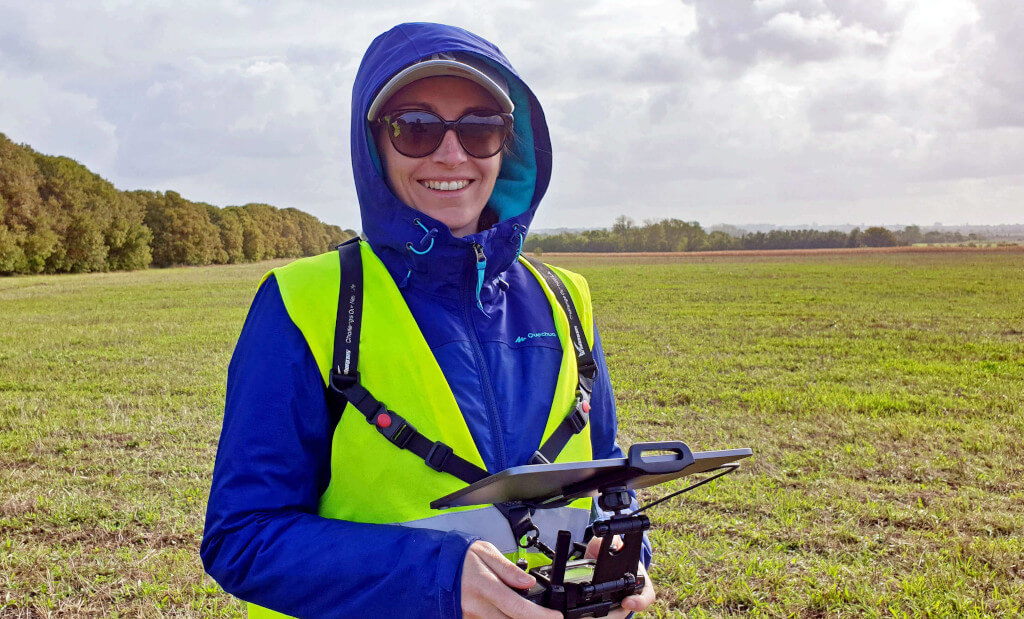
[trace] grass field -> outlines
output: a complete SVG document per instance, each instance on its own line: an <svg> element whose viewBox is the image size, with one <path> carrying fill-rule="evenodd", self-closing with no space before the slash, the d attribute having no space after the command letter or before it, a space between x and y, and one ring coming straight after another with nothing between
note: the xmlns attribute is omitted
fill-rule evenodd
<svg viewBox="0 0 1024 619"><path fill-rule="evenodd" d="M653 510L658 616L1013 616L1024 607L1024 252L955 252L771 256L593 257L547 255L544 260L578 270L589 277L619 405L620 443L675 438L697 450L749 446L756 452L742 471ZM234 616L242 609L203 574L197 551L219 427L227 361L265 264L0 280L0 616Z"/></svg>

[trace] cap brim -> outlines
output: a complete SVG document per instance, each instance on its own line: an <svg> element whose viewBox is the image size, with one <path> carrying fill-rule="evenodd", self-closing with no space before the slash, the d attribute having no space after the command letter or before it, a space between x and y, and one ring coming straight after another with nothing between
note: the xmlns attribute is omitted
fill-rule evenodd
<svg viewBox="0 0 1024 619"><path fill-rule="evenodd" d="M494 98L503 112L510 113L514 111L514 106L508 94L493 80L484 73L469 65L453 60L439 59L421 62L406 68L398 73L389 80L374 99L367 114L367 120L372 121L376 119L384 104L398 91L405 86L415 81L429 77L444 76L460 77L474 82L486 89Z"/></svg>

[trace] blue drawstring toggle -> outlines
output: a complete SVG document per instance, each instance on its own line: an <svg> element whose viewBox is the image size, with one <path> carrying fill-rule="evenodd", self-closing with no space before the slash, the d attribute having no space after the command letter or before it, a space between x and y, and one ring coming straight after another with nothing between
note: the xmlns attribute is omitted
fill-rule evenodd
<svg viewBox="0 0 1024 619"><path fill-rule="evenodd" d="M429 244L425 250L417 250L411 241L406 243L406 248L412 253L422 256L433 250L434 240L438 232L436 228L427 229L417 217L413 223L423 229L425 233L418 244L423 245L429 241ZM403 289L408 285L412 272L412 263L410 258L406 255L406 264L409 268L405 276L397 286Z"/></svg>
<svg viewBox="0 0 1024 619"><path fill-rule="evenodd" d="M514 234L518 235L518 248L516 254L515 260L518 260L522 253L525 237L526 227L518 224L514 224L512 229Z"/></svg>
<svg viewBox="0 0 1024 619"><path fill-rule="evenodd" d="M418 218L414 220L415 224L424 230L425 233L418 244L422 245L429 240L429 245L426 249L421 251L416 249L411 243L407 243L407 248L412 252L418 255L424 255L433 249L434 239L438 232L439 231L435 228L428 229Z"/></svg>

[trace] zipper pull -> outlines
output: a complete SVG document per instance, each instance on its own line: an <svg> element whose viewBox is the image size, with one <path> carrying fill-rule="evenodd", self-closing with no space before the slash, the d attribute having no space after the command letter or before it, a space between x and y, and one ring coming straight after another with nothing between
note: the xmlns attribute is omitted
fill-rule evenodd
<svg viewBox="0 0 1024 619"><path fill-rule="evenodd" d="M482 312L484 311L480 297L483 283L486 265L486 257L482 246L476 242L472 244L476 259L477 278L476 289L476 298L477 306Z"/></svg>

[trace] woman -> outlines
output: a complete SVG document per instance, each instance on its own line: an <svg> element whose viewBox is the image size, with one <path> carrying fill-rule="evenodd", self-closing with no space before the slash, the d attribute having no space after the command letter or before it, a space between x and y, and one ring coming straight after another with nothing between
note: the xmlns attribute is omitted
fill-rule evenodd
<svg viewBox="0 0 1024 619"><path fill-rule="evenodd" d="M385 420L403 419L483 473L528 463L574 402L577 366L564 314L536 271L519 260L522 242L549 179L552 158L543 112L535 97L496 47L464 30L433 24L403 24L378 37L366 52L355 81L352 109L352 159L366 243L360 243L364 292L358 362L359 384L389 409L384 417L365 418L350 405L341 416L329 407L324 388L331 366L340 272L337 253L301 260L268 274L254 300L229 367L225 417L208 508L202 551L205 568L227 591L251 603L250 616L323 616L498 616L557 617L559 613L530 604L513 591L535 582L506 557L509 528L493 536L494 507L436 513L427 504L467 484L382 437ZM599 338L589 319L589 292L580 276L559 272L577 303L597 367L588 426L564 446L559 461L619 457L614 404ZM651 587L624 602L619 615L648 606L655 595ZM579 524L580 506L566 512Z"/></svg>

